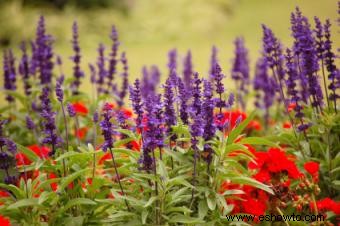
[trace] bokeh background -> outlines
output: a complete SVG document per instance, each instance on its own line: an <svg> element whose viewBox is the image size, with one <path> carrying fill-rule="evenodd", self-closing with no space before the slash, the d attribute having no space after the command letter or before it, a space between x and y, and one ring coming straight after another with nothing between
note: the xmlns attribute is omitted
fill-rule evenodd
<svg viewBox="0 0 340 226"><path fill-rule="evenodd" d="M40 15L44 15L46 19L48 32L56 38L55 52L64 58L66 71L71 77L71 60L67 60L72 54L71 42L71 27L74 20L78 21L83 61L83 69L88 73L88 63L96 60L98 44L102 42L109 48L111 43L109 37L112 23L117 26L121 43L121 50L126 50L129 62L131 79L140 75L142 66L156 64L165 72L168 49L177 48L181 59L189 48L192 52L195 69L205 76L208 72L210 54L212 45L216 45L219 50L219 60L226 75L228 76L233 55L233 40L238 36L243 36L250 51L250 61L253 66L261 48L262 23L268 25L283 42L287 46L291 44L289 25L290 13L296 6L300 7L303 13L311 18L316 15L323 19L330 18L333 24L333 39L335 48L340 47L339 28L336 23L337 17L337 0L331 0L68 0L0 0L0 50L7 48L14 48L17 54L20 41L34 39L36 23ZM87 81L82 87L85 91L89 83Z"/></svg>

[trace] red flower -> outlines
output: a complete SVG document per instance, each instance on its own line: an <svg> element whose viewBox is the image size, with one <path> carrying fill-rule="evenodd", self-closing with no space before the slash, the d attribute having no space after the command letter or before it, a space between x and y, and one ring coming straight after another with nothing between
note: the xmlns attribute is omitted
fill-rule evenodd
<svg viewBox="0 0 340 226"><path fill-rule="evenodd" d="M293 102L289 104L287 108L289 113L290 112L292 112L290 111L295 110L296 104L297 103Z"/></svg>
<svg viewBox="0 0 340 226"><path fill-rule="evenodd" d="M278 148L269 148L268 152L255 152L255 162L251 162L247 165L249 169L259 169L258 175L256 175L257 178L264 182L268 179L268 174L273 173L283 173L281 172L288 173L289 178L295 179L299 178L302 174L300 173L293 160L291 156L287 155L284 151Z"/></svg>
<svg viewBox="0 0 340 226"><path fill-rule="evenodd" d="M244 210L245 213L252 214L257 216L262 215L265 213L266 209L266 203L261 200L252 198L250 198L245 201Z"/></svg>
<svg viewBox="0 0 340 226"><path fill-rule="evenodd" d="M109 153L105 153L100 159L98 163L99 165L103 164L106 160L110 160L111 158L111 154Z"/></svg>
<svg viewBox="0 0 340 226"><path fill-rule="evenodd" d="M50 183L52 184L50 185L53 191L56 191L58 187L58 185L55 181L54 183ZM54 174L54 173L50 173L49 175L49 179L54 179L58 177Z"/></svg>
<svg viewBox="0 0 340 226"><path fill-rule="evenodd" d="M141 148L141 146L140 142L134 140L134 141L129 142L129 145L131 145L131 149L135 151L138 151L139 152Z"/></svg>
<svg viewBox="0 0 340 226"><path fill-rule="evenodd" d="M87 115L88 113L88 108L83 104L85 103L80 102L76 102L72 104L74 109L77 114L83 115Z"/></svg>
<svg viewBox="0 0 340 226"><path fill-rule="evenodd" d="M316 206L318 211L321 212L331 211L335 213L336 214L340 214L340 202L336 202L328 197L321 200L316 201ZM310 202L310 207L311 211L315 211L315 207L313 202Z"/></svg>
<svg viewBox="0 0 340 226"><path fill-rule="evenodd" d="M283 123L283 128L288 129L290 129L292 126L290 122L287 121Z"/></svg>
<svg viewBox="0 0 340 226"><path fill-rule="evenodd" d="M257 120L254 120L250 121L250 122L247 127L249 129L253 129L257 131L261 131L262 129L262 127L259 121Z"/></svg>
<svg viewBox="0 0 340 226"><path fill-rule="evenodd" d="M10 226L11 225L9 219L1 215L0 216L0 225L3 226Z"/></svg>
<svg viewBox="0 0 340 226"><path fill-rule="evenodd" d="M122 108L121 110L124 114L125 118L131 118L133 115L133 113L131 109L126 108Z"/></svg>
<svg viewBox="0 0 340 226"><path fill-rule="evenodd" d="M319 167L319 163L311 161L308 162L307 161L304 165L304 169L311 175L314 176L318 175Z"/></svg>
<svg viewBox="0 0 340 226"><path fill-rule="evenodd" d="M80 139L84 139L87 134L88 130L88 128L86 127L82 127L84 128L81 128L77 130L76 131L76 136Z"/></svg>
<svg viewBox="0 0 340 226"><path fill-rule="evenodd" d="M30 145L32 146L28 146L28 148L38 155L41 158L48 158L49 156L50 149L48 147L44 146L40 147L37 145Z"/></svg>
<svg viewBox="0 0 340 226"><path fill-rule="evenodd" d="M48 158L49 156L50 149L48 147L44 146L40 147L37 145L33 145L26 147L28 148L35 153L38 157L43 158ZM17 153L15 157L16 158L17 166L28 165L29 165L33 162L24 154L22 153Z"/></svg>
<svg viewBox="0 0 340 226"><path fill-rule="evenodd" d="M216 118L216 123L222 125L224 125L228 120L230 123L230 129L234 128L236 124L237 119L240 118L241 118L241 122L242 121L247 117L246 113L243 112L239 110L234 110L236 111L231 111L223 112L223 118L219 121L218 122Z"/></svg>
<svg viewBox="0 0 340 226"><path fill-rule="evenodd" d="M30 165L32 163L27 157L27 156L22 153L18 153L15 155L16 161L17 166L28 165Z"/></svg>

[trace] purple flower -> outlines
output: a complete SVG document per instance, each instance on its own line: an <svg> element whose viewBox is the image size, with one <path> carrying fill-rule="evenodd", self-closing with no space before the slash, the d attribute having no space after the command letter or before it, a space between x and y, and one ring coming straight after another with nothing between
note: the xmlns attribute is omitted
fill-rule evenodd
<svg viewBox="0 0 340 226"><path fill-rule="evenodd" d="M201 98L201 85L202 81L199 79L197 71L196 73L194 73L193 85L192 94L193 99L191 107L191 112L193 113L192 118L196 118L195 117L200 115L201 113L201 107L202 103Z"/></svg>
<svg viewBox="0 0 340 226"><path fill-rule="evenodd" d="M193 72L192 57L190 49L187 53L187 54L184 59L183 68L183 81L186 88L186 89L190 90L191 89L191 85Z"/></svg>
<svg viewBox="0 0 340 226"><path fill-rule="evenodd" d="M64 80L64 76L62 75L57 79L56 84L56 89L55 87L56 96L59 102L61 103L63 102L64 92L62 88L62 87Z"/></svg>
<svg viewBox="0 0 340 226"><path fill-rule="evenodd" d="M249 69L248 50L245 48L244 43L244 39L242 38L237 38L234 43L235 43L235 57L233 61L233 65L231 73L231 77L235 80L236 84L236 87L239 91L238 100L240 103L243 109L245 109L245 103L243 97L245 95L249 92L247 87L250 83L249 76Z"/></svg>
<svg viewBox="0 0 340 226"><path fill-rule="evenodd" d="M31 94L31 85L29 81L30 76L29 63L29 58L27 54L27 50L25 42L22 42L20 46L21 52L22 50L22 56L19 65L19 72L23 78L25 95L28 96Z"/></svg>
<svg viewBox="0 0 340 226"><path fill-rule="evenodd" d="M143 113L143 107L141 93L140 87L140 83L138 79L136 79L133 87L130 87L130 98L134 112L137 115L136 124L137 127L140 131L142 127Z"/></svg>
<svg viewBox="0 0 340 226"><path fill-rule="evenodd" d="M215 106L220 109L216 117L217 119L217 121L221 121L223 118L222 108L226 107L226 104L222 97L223 94L225 90L224 88L223 81L222 81L225 76L222 73L222 71L218 63L216 63L216 69L215 67L213 78L213 82L215 83L216 93L218 94L218 98L215 99ZM221 123L218 123L218 127L221 131L223 129Z"/></svg>
<svg viewBox="0 0 340 226"><path fill-rule="evenodd" d="M126 55L124 51L121 56L121 61L123 65L123 71L122 76L123 78L122 89L119 94L119 97L118 104L120 107L123 106L124 102L124 99L127 93L128 85L129 87L128 80L128 65Z"/></svg>
<svg viewBox="0 0 340 226"><path fill-rule="evenodd" d="M278 85L277 90L279 92L280 96L280 100L284 102L285 105L287 103L286 102L283 91L283 85L285 82L285 73L283 65L284 57L282 48L281 44L277 38L275 36L271 29L270 29L264 25L262 25L263 31L263 54L266 59L267 63L273 74L273 76L277 85Z"/></svg>
<svg viewBox="0 0 340 226"><path fill-rule="evenodd" d="M204 131L203 126L202 110L201 89L201 83L202 83L201 79L199 79L197 71L196 73L194 73L193 85L192 94L193 99L191 107L190 116L192 120L191 121L190 126L191 140L191 144L193 148L195 151L194 158L196 159L198 156L197 150L198 138L202 136Z"/></svg>
<svg viewBox="0 0 340 226"><path fill-rule="evenodd" d="M143 138L143 152L141 156L140 162L143 166L141 168L147 171L151 171L154 167L154 163L153 154L156 148L162 148L164 144L163 130L161 126L163 122L163 117L162 106L160 100L160 95L153 93L146 97L145 110L147 114L147 129L144 130L142 134Z"/></svg>
<svg viewBox="0 0 340 226"><path fill-rule="evenodd" d="M40 114L43 119L44 120L42 124L43 124L45 136L43 140L44 145L45 144L49 144L52 146L52 150L51 155L54 155L56 150L55 148L61 143L62 143L62 139L56 134L56 130L55 119L56 113L52 111L52 108L49 95L50 92L48 87L44 87L42 91L42 93L40 97L41 101L41 112Z"/></svg>
<svg viewBox="0 0 340 226"><path fill-rule="evenodd" d="M174 100L173 85L170 79L171 78L168 78L164 86L164 102L165 110L164 114L165 122L167 126L167 133L169 134L171 131L171 127L175 125L177 120L176 119L176 114L174 106Z"/></svg>
<svg viewBox="0 0 340 226"><path fill-rule="evenodd" d="M98 50L98 55L99 53L97 60L98 76L97 74L98 78L96 81L97 85L97 90L98 94L103 93L107 93L108 91L102 86L104 86L107 75L107 71L105 68L106 64L105 63L106 59L105 58L105 48L103 44L100 44Z"/></svg>
<svg viewBox="0 0 340 226"><path fill-rule="evenodd" d="M93 115L93 121L94 123L98 123L99 121L99 115L98 111L95 111Z"/></svg>
<svg viewBox="0 0 340 226"><path fill-rule="evenodd" d="M159 69L155 66L151 67L151 71L149 72L145 66L142 69L141 91L141 92L143 99L144 100L150 94L155 92L160 78L160 73Z"/></svg>
<svg viewBox="0 0 340 226"><path fill-rule="evenodd" d="M227 104L228 106L226 107L231 108L233 106L235 99L235 97L233 93L230 93L229 98L228 96Z"/></svg>
<svg viewBox="0 0 340 226"><path fill-rule="evenodd" d="M302 111L303 108L300 103L301 99L299 95L299 92L297 88L297 83L299 79L298 73L297 64L294 60L291 49L287 49L286 54L286 66L287 70L288 78L286 82L287 89L287 93L290 98L291 102L296 104L295 108L294 109L295 113L295 117L301 121L301 125L303 125L304 124L302 118L304 117L304 113Z"/></svg>
<svg viewBox="0 0 340 226"><path fill-rule="evenodd" d="M313 35L308 19L301 14L300 10L296 7L296 12L291 14L292 34L295 40L294 43L294 54L297 59L300 76L302 91L301 95L306 103L308 102L308 97L310 97L312 106L316 108L321 108L323 104L323 95L321 87L319 83L317 73L319 69L318 60L318 53L316 47L316 42Z"/></svg>
<svg viewBox="0 0 340 226"><path fill-rule="evenodd" d="M35 124L31 118L27 115L25 119L26 119L26 125L27 129L32 130L34 130L36 126L35 125Z"/></svg>
<svg viewBox="0 0 340 226"><path fill-rule="evenodd" d="M78 27L77 22L74 22L72 28L73 35L72 42L74 54L75 55L70 58L73 60L74 64L73 71L73 75L74 79L71 85L72 90L72 94L75 95L79 94L79 87L81 83L80 79L84 77L84 73L81 69L80 67L81 63L81 59L80 48L78 38L79 40Z"/></svg>
<svg viewBox="0 0 340 226"><path fill-rule="evenodd" d="M111 51L110 55L109 64L109 68L107 76L108 78L108 87L113 88L114 88L113 85L114 76L116 73L116 69L118 61L117 57L118 53L118 50L120 43L118 39L118 33L116 28L113 24L110 37L112 41ZM115 91L114 89L113 91Z"/></svg>
<svg viewBox="0 0 340 226"><path fill-rule="evenodd" d="M33 66L34 68L34 72L37 68L38 69L40 77L40 82L42 85L46 85L51 83L52 79L53 61L52 62L53 56L53 51L52 46L53 40L51 36L46 34L45 24L45 20L43 16L40 16L36 32L36 39L34 45L33 59L32 60L35 65Z"/></svg>
<svg viewBox="0 0 340 226"><path fill-rule="evenodd" d="M204 128L203 137L205 141L207 141L211 140L214 136L216 131L216 127L214 123L214 102L212 98L213 97L212 90L212 86L210 82L206 80L203 80L204 89L203 93L204 101L203 99L202 110L202 117L204 121L204 125L203 130ZM212 159L213 151L213 150L210 145L210 144L206 143L204 147L204 149L205 155L203 155L205 160L209 165Z"/></svg>
<svg viewBox="0 0 340 226"><path fill-rule="evenodd" d="M95 84L96 82L96 70L94 65L92 64L87 65L89 66L90 72L90 80L92 84Z"/></svg>
<svg viewBox="0 0 340 226"><path fill-rule="evenodd" d="M110 121L113 116L113 112L114 113L111 107L108 103L106 103L103 108L103 114L102 112L103 119L100 123L101 131L102 129L102 134L104 137L104 143L102 146L102 150L105 152L110 149L113 148L114 141L113 138L114 132L114 128L112 122Z"/></svg>
<svg viewBox="0 0 340 226"><path fill-rule="evenodd" d="M267 62L265 58L259 58L256 64L255 76L253 82L253 87L256 92L255 101L255 106L260 109L264 109L266 113L265 114L265 118L268 123L269 113L269 109L273 104L276 94L276 89L277 85L275 79L269 76L268 73L268 66Z"/></svg>
<svg viewBox="0 0 340 226"><path fill-rule="evenodd" d="M169 61L167 67L168 65L169 70L169 74L172 74L170 73L175 72L176 74L177 68L177 50L175 49L173 49L169 51L168 56Z"/></svg>
<svg viewBox="0 0 340 226"><path fill-rule="evenodd" d="M13 54L11 50L9 50L4 52L3 61L4 81L4 89L10 91L15 91L16 89L16 79L15 64L14 66L15 60ZM14 99L9 93L6 97L6 99L9 103L14 102Z"/></svg>
<svg viewBox="0 0 340 226"><path fill-rule="evenodd" d="M1 146L0 157L0 170L1 168L4 172L4 183L7 184L15 184L16 182L16 177L9 174L11 169L11 168L15 166L15 158L12 156L16 153L13 153L16 151L16 147L15 143L5 138L4 139L6 140L6 144L3 146ZM12 154L7 153L9 152L4 151L4 146L7 146L7 151L11 152L9 149L14 149L11 151L13 151Z"/></svg>
<svg viewBox="0 0 340 226"><path fill-rule="evenodd" d="M316 39L315 41L317 54L319 59L322 60L323 58L324 52L324 48L323 31L323 27L321 22L319 18L315 16L314 19L315 23L315 27L314 31Z"/></svg>
<svg viewBox="0 0 340 226"><path fill-rule="evenodd" d="M188 125L189 121L188 105L188 101L190 98L190 94L184 85L183 81L180 79L179 78L178 84L178 88L180 104L180 110L179 108L180 113L180 117L183 123L187 125Z"/></svg>
<svg viewBox="0 0 340 226"><path fill-rule="evenodd" d="M67 110L70 117L75 117L76 116L76 112L72 104L68 103L67 106Z"/></svg>
<svg viewBox="0 0 340 226"><path fill-rule="evenodd" d="M329 99L333 101L334 101L335 108L336 110L336 100L340 98L339 94L336 93L336 90L340 88L340 74L339 70L337 70L335 63L335 55L332 50L332 44L330 30L331 24L329 20L326 20L324 27L325 41L324 46L325 52L324 54L325 64L328 74L328 78L330 81L328 88L331 90L331 94L329 95Z"/></svg>
<svg viewBox="0 0 340 226"><path fill-rule="evenodd" d="M210 71L209 69L210 81L212 78L213 80L216 73L215 71L216 69L216 67L218 63L218 57L217 59L218 50L215 45L214 47L213 45L212 50L210 62Z"/></svg>

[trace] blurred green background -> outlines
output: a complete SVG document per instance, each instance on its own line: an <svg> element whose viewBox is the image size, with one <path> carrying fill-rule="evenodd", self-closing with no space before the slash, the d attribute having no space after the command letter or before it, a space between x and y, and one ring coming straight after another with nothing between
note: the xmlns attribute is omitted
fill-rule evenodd
<svg viewBox="0 0 340 226"><path fill-rule="evenodd" d="M178 48L181 60L188 49L192 50L195 70L206 76L208 69L211 47L214 43L219 49L219 59L224 71L228 76L233 55L233 41L236 36L243 36L250 51L251 64L254 65L261 47L261 23L267 24L283 42L286 47L292 43L289 27L290 12L294 10L295 6L299 6L304 14L310 17L317 15L323 20L329 17L333 24L333 39L335 48L340 47L339 28L336 23L337 16L337 0L331 0L69 0L0 0L0 49L14 47L17 51L20 40L28 40L34 38L36 24L40 14L46 17L48 32L56 37L55 52L64 58L66 71L70 74L72 65L68 57L72 55L71 42L71 27L74 20L78 21L79 26L84 70L88 72L88 62L95 62L98 44L102 42L107 45L107 52L111 43L109 37L111 25L115 24L118 28L121 44L121 49L126 51L128 56L131 78L139 76L143 65L158 64L163 70L167 62L167 51L172 48ZM86 89L88 82L82 87Z"/></svg>

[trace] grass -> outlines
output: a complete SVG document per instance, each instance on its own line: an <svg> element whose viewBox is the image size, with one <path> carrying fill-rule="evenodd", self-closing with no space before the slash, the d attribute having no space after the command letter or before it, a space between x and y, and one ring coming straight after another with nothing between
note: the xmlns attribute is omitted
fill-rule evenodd
<svg viewBox="0 0 340 226"><path fill-rule="evenodd" d="M316 15L323 19L330 18L333 23L333 38L335 48L340 46L340 39L335 39L337 32L340 28L336 26L337 12L337 3L333 0L288 0L284 1L274 0L243 0L239 1L233 0L226 1L218 0L175 0L171 1L163 0L136 0L127 15L112 9L97 9L85 11L69 7L62 11L56 11L52 9L22 8L18 1L0 7L0 36L9 35L13 38L12 46L16 47L21 39L29 39L34 37L36 23L40 14L45 15L49 32L56 36L56 53L64 57L67 75L71 74L71 61L66 59L72 54L70 46L71 26L74 20L78 21L80 28L80 39L84 64L83 68L88 72L87 62L95 62L97 45L101 41L109 47L110 43L109 36L111 24L117 24L121 42L121 48L127 52L129 63L131 79L139 77L142 65L158 64L166 73L167 54L168 50L175 47L179 50L181 59L188 49L192 50L195 69L205 75L208 71L210 52L211 46L215 44L219 49L219 58L226 75L229 74L233 52L233 41L236 36L243 36L250 51L251 62L253 66L261 48L261 23L265 24L272 28L276 35L287 45L291 44L289 25L290 12L298 5L304 14L310 17ZM89 83L84 82L82 89L88 91ZM4 79L0 79L1 87Z"/></svg>

